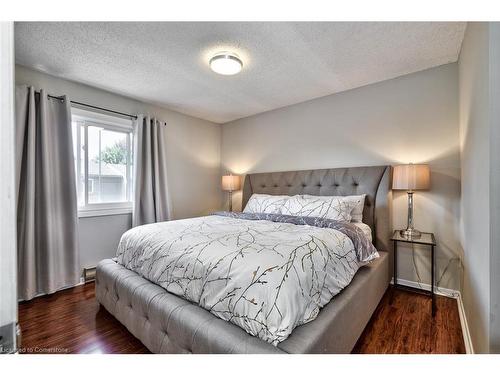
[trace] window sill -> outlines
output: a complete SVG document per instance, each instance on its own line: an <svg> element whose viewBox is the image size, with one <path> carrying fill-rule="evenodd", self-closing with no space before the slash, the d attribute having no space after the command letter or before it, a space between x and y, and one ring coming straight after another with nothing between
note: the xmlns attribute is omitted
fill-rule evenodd
<svg viewBox="0 0 500 375"><path fill-rule="evenodd" d="M132 208L130 207L126 207L124 208L114 208L98 209L94 209L78 210L78 217L81 218L91 217L106 216L120 215L127 214L131 214L132 212Z"/></svg>

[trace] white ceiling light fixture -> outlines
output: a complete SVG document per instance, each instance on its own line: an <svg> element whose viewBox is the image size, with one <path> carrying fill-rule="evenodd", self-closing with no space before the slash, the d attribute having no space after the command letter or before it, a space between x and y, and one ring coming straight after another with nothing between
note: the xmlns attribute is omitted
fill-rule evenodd
<svg viewBox="0 0 500 375"><path fill-rule="evenodd" d="M210 59L209 63L211 70L218 74L225 75L234 75L238 73L242 70L243 63L237 55L233 53L227 52L220 52L215 55Z"/></svg>

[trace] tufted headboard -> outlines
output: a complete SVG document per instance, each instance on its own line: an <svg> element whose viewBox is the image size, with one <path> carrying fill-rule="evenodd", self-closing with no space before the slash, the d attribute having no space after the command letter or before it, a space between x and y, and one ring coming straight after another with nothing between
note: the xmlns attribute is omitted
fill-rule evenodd
<svg viewBox="0 0 500 375"><path fill-rule="evenodd" d="M323 196L341 196L366 194L365 205L363 213L363 222L370 226L374 235L374 244L378 250L387 251L391 248L389 239L392 233L391 194L392 170L390 166L371 166L367 167L338 168L294 171L246 174L243 190L242 207L245 207L252 193L279 195L290 195L305 194Z"/></svg>

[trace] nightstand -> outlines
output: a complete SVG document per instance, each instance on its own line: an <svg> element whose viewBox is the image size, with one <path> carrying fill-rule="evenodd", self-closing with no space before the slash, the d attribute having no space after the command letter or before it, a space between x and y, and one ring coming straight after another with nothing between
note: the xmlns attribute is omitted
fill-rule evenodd
<svg viewBox="0 0 500 375"><path fill-rule="evenodd" d="M435 237L433 233L428 233L422 232L421 237L417 238L407 238L401 235L399 230L395 230L391 239L394 245L394 283L393 287L397 289L401 289L413 291L424 294L430 295L432 302L432 315L434 318L436 309L435 305L434 282L435 254L435 250L436 242ZM425 245L429 246L431 251L431 290L429 291L423 289L405 286L398 284L397 279L397 244L400 242L414 244Z"/></svg>

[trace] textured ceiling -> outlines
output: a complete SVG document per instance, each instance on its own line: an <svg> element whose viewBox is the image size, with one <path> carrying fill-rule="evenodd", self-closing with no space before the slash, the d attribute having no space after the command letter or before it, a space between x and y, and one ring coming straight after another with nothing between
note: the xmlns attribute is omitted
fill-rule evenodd
<svg viewBox="0 0 500 375"><path fill-rule="evenodd" d="M341 23L337 22L317 23L260 23L228 22L206 23L193 22L135 23L32 23L20 22L15 25L16 63L60 77L81 82L204 119L221 123L285 106L448 63L457 61L466 25L462 23ZM220 76L209 70L208 61L212 54L222 50L235 51L244 61L243 71L235 76Z"/></svg>

